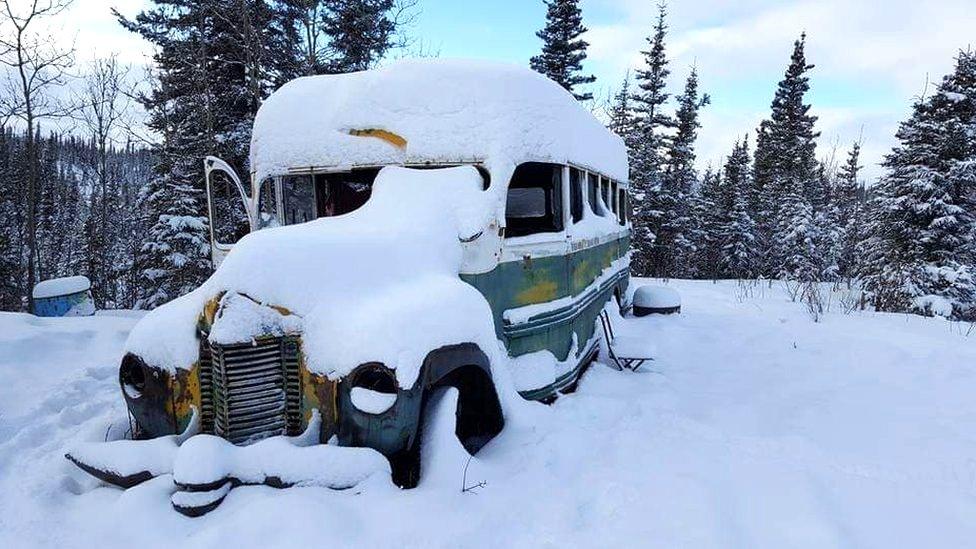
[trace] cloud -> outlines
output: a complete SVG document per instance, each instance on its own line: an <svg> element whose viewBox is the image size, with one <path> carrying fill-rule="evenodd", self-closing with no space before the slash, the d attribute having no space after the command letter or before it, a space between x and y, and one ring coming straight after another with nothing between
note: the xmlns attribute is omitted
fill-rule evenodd
<svg viewBox="0 0 976 549"><path fill-rule="evenodd" d="M689 65L697 65L703 89L711 93L714 101L702 114L703 127L698 148L701 167L720 162L743 132L753 133L757 122L767 115L773 92L787 65L793 41L804 31L808 34L807 59L817 67L810 73L811 89L809 99L819 120L821 152L825 156L835 143L843 150L860 137L864 140L865 176L872 178L882 173L877 164L894 143L893 134L898 122L906 116L913 98L924 91L927 81L936 82L952 68L955 52L975 44L976 13L971 0L912 1L830 0L785 3L753 0L734 2L703 0L695 2L670 2L668 50L672 72L671 90L679 91ZM617 82L625 70L641 65L640 53L656 16L655 3L649 0L590 0L584 3L584 15L589 11L613 14L589 25L589 60L594 71L605 81Z"/></svg>
<svg viewBox="0 0 976 549"><path fill-rule="evenodd" d="M117 54L121 62L129 64L140 65L147 63L152 53L152 46L139 35L128 31L121 27L112 12L113 8L127 16L133 16L147 7L148 2L144 0L74 0L67 9L56 17L39 20L36 29L39 33L51 35L63 49L74 47L77 61L83 65L95 58L106 57L113 53Z"/></svg>

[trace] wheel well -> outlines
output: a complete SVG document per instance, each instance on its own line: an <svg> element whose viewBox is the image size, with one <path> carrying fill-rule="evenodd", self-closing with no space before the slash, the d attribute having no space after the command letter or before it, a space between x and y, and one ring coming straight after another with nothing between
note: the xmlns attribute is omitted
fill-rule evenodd
<svg viewBox="0 0 976 549"><path fill-rule="evenodd" d="M425 360L425 369L424 406L429 392L441 387L455 387L459 392L456 419L456 433L461 443L469 453L474 454L503 429L504 418L491 373L488 356L473 342L442 347L430 353Z"/></svg>
<svg viewBox="0 0 976 549"><path fill-rule="evenodd" d="M453 387L459 391L457 407L455 433L464 448L472 455L476 453L504 428L504 419L493 381L488 373L481 367L474 365L464 365L454 369L431 386L428 391L443 387Z"/></svg>

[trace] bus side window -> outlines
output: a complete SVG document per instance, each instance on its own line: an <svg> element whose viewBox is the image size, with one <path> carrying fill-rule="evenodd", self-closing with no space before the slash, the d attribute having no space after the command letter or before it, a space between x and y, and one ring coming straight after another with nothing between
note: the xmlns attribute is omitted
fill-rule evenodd
<svg viewBox="0 0 976 549"><path fill-rule="evenodd" d="M583 217L583 194L582 183L583 175L581 171L575 168L570 168L570 181L571 217L573 224L581 221Z"/></svg>
<svg viewBox="0 0 976 549"><path fill-rule="evenodd" d="M307 222L315 219L315 193L311 175L299 175L297 176L287 176L282 178L282 196L284 219L284 224L288 225Z"/></svg>
<svg viewBox="0 0 976 549"><path fill-rule="evenodd" d="M600 207L598 202L599 190L598 188L599 184L599 180L597 175L589 172L588 177L588 199L591 209L594 214L602 216L605 214Z"/></svg>
<svg viewBox="0 0 976 549"><path fill-rule="evenodd" d="M553 164L530 162L518 166L513 175L508 189L506 205L506 237L516 237L539 233L558 232L563 231L562 215L561 166Z"/></svg>
<svg viewBox="0 0 976 549"><path fill-rule="evenodd" d="M267 178L261 183L258 194L258 220L259 228L267 228L281 226L278 210L278 199L275 184L276 182L274 178Z"/></svg>
<svg viewBox="0 0 976 549"><path fill-rule="evenodd" d="M619 207L620 209L618 198L618 183L615 181L610 181L610 188L609 192L611 199L612 204L610 206L612 211L615 215L619 216Z"/></svg>
<svg viewBox="0 0 976 549"><path fill-rule="evenodd" d="M630 206L629 199L627 195L627 190L624 188L618 188L618 221L620 225L626 225L627 218L630 216L628 211Z"/></svg>
<svg viewBox="0 0 976 549"><path fill-rule="evenodd" d="M606 210L603 214L608 215L612 209L610 195L610 180L604 177L600 177L601 186L601 190L602 202L601 206Z"/></svg>

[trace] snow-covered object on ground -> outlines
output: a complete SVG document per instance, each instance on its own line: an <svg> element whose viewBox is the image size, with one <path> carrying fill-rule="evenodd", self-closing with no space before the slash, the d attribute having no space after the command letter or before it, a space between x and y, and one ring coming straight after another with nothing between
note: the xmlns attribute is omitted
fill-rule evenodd
<svg viewBox="0 0 976 549"><path fill-rule="evenodd" d="M608 335L601 327L600 334L603 344L601 357L609 363L614 363L606 351L609 344L618 360L631 359L639 359L652 360L658 355L658 347L655 342L655 335L648 332L640 322L636 322L631 318L624 318L615 303L611 302L605 306L604 311L613 333L612 343L607 341ZM639 369L643 365L638 363L635 367ZM636 293L641 288L637 288Z"/></svg>
<svg viewBox="0 0 976 549"><path fill-rule="evenodd" d="M199 432L199 417L195 410L187 429L179 435L163 436L148 440L138 440L124 439L105 442L85 442L74 447L65 454L68 459L94 476L117 486L128 488L155 477L172 472L174 461L181 444Z"/></svg>
<svg viewBox="0 0 976 549"><path fill-rule="evenodd" d="M609 131L562 87L523 66L471 60L426 59L397 61L388 66L366 72L305 77L288 82L266 100L255 117L251 146L251 163L259 178L286 173L290 169L349 165L352 159L359 165L483 162L489 165L535 161L582 165L621 181L628 179L628 163L620 139ZM402 138L405 144L357 134L365 130L384 130Z"/></svg>
<svg viewBox="0 0 976 549"><path fill-rule="evenodd" d="M471 166L433 170L386 167L377 176L369 202L350 214L256 232L242 238L211 278L197 290L149 313L131 334L125 349L142 357L150 365L166 369L187 368L197 359L196 320L207 301L223 292L245 294L247 298L234 298L221 315L218 339L238 339L269 321L269 309L255 303L278 306L303 319L303 350L309 370L337 380L363 362L380 361L395 370L400 387L412 387L427 352L445 345L474 341L487 353L498 351L490 307L480 292L457 277L463 256L460 240L479 231L492 214L480 174Z"/></svg>
<svg viewBox="0 0 976 549"><path fill-rule="evenodd" d="M386 458L374 450L360 447L343 447L325 444L302 446L295 445L288 437L271 437L247 446L237 446L220 437L203 434L191 438L179 448L173 468L173 478L178 486L198 486L215 485L224 479L243 484L274 484L278 486L316 486L337 489L345 489L356 485L373 474L384 473L388 479L390 468Z"/></svg>
<svg viewBox="0 0 976 549"><path fill-rule="evenodd" d="M73 276L46 280L36 284L32 292L34 300L34 313L39 316L51 317L60 316L90 316L95 314L95 304L90 292L91 284L88 278L84 276Z"/></svg>
<svg viewBox="0 0 976 549"><path fill-rule="evenodd" d="M640 316L655 313L663 313L667 314L680 311L681 303L680 294L672 288L664 286L650 285L644 285L636 288L633 293L632 301L635 315Z"/></svg>

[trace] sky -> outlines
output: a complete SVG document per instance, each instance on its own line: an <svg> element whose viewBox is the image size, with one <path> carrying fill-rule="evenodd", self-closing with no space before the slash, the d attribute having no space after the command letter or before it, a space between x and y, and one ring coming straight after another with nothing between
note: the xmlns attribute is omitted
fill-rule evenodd
<svg viewBox="0 0 976 549"><path fill-rule="evenodd" d="M671 66L670 91L679 93L692 65L698 68L701 89L710 95L713 102L702 110L698 167L719 166L738 138L753 131L768 112L775 87L787 66L794 39L807 32L807 61L817 66L809 73L811 90L807 98L818 121L820 157L843 159L852 142L862 141L865 179L872 180L883 172L878 164L893 144L898 122L908 115L912 102L952 69L955 52L976 45L976 3L972 0L815 0L803 1L725 0L670 1L669 5L667 51ZM523 64L542 47L535 33L544 24L545 8L542 0L419 0L410 35L416 39L413 49L396 55L410 55L419 51L444 57L485 58ZM604 98L618 88L626 72L642 65L640 53L656 17L656 0L580 0L589 48L584 70L598 77L593 92ZM109 11L113 8L131 17L147 4L147 0L76 0L55 31L76 45L80 62L116 51L127 62L144 63L151 50L139 37L120 28Z"/></svg>

